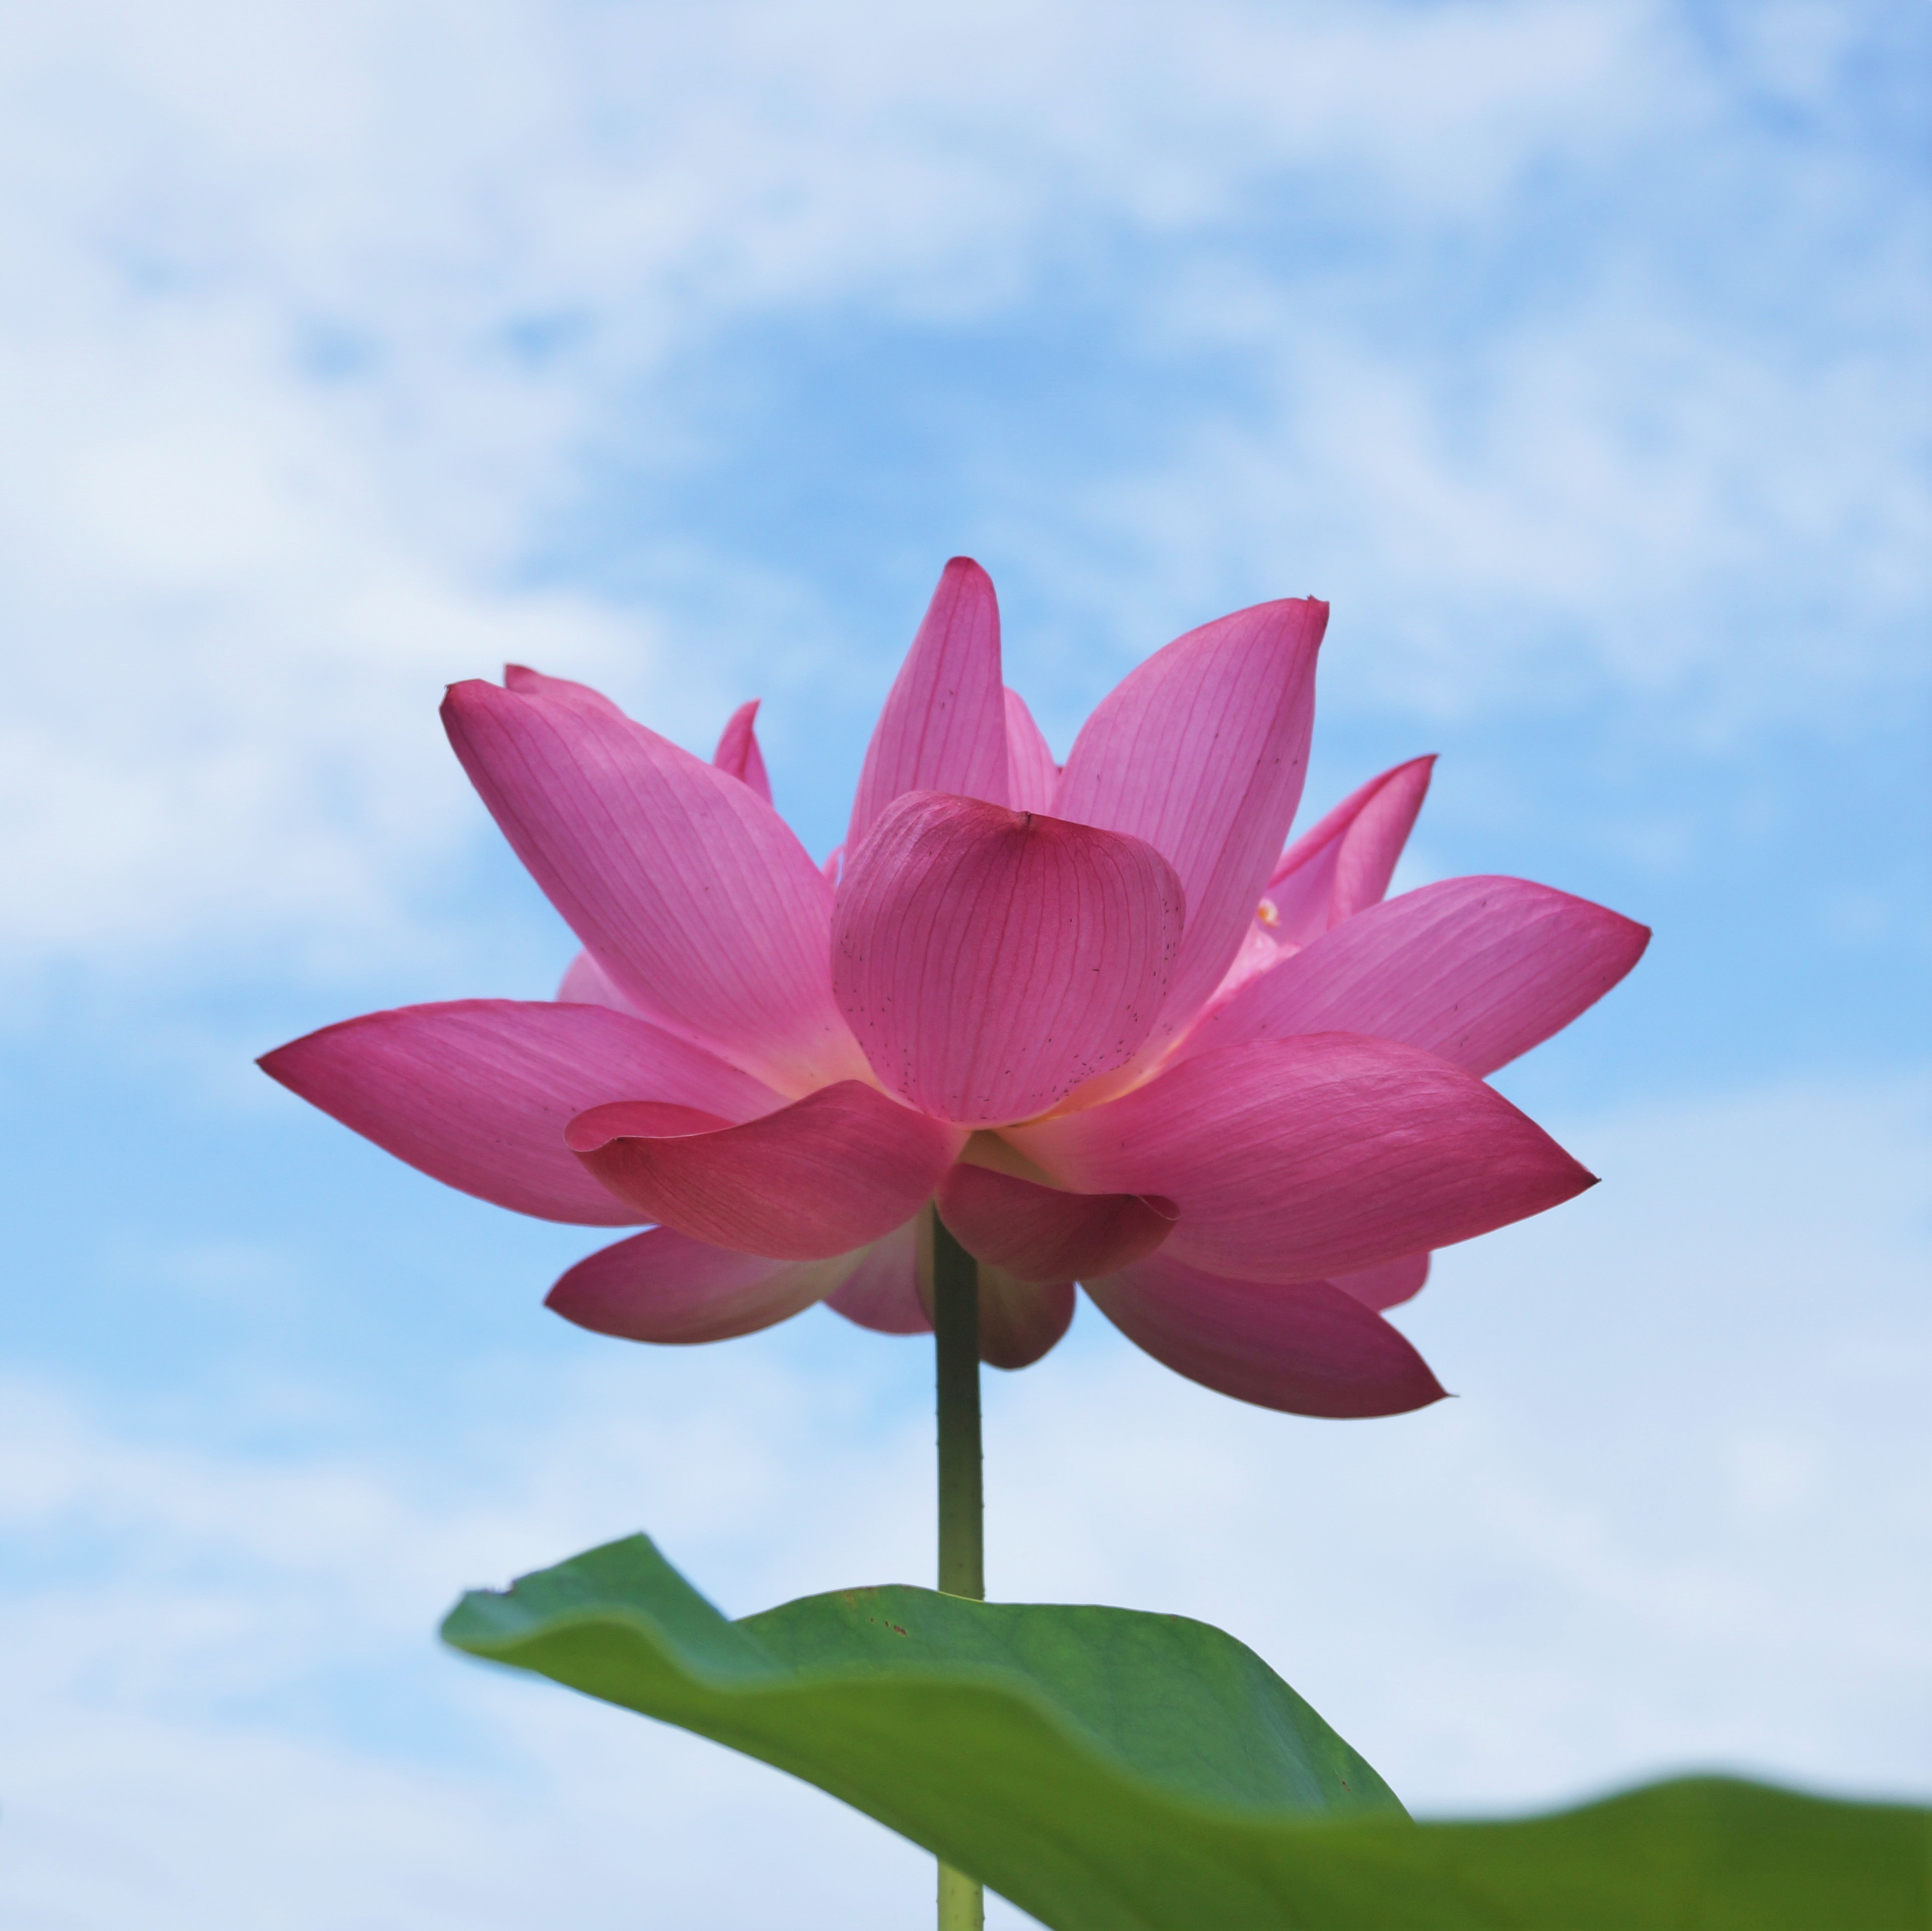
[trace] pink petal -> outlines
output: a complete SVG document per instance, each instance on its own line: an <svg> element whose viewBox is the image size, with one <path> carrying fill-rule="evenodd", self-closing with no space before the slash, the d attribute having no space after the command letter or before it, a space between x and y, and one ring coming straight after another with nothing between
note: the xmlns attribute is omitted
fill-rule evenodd
<svg viewBox="0 0 1932 1931"><path fill-rule="evenodd" d="M1007 802L1005 701L1000 674L999 621L993 586L984 571L969 558L956 557L946 564L933 599L888 697L866 753L847 837L847 849L855 849L888 805L902 793L914 790L952 793L1001 805Z"/></svg>
<svg viewBox="0 0 1932 1931"><path fill-rule="evenodd" d="M545 1219L593 1225L626 1225L646 1216L619 1201L584 1169L565 1145L564 1129L574 1115L617 1094L650 1093L728 1119L750 1119L780 1103L780 1095L688 1042L638 1018L597 1006L480 1000L419 1006L365 1015L308 1035L263 1056L260 1065L282 1084L392 1153L446 1183L519 1212Z"/></svg>
<svg viewBox="0 0 1932 1931"><path fill-rule="evenodd" d="M538 680L543 688L509 691L477 681L453 685L443 705L446 728L468 773L520 857L620 993L672 1029L723 1053L789 1092L852 1075L862 1064L832 1000L825 960L832 891L783 822L754 791L603 705L554 693L554 680Z"/></svg>
<svg viewBox="0 0 1932 1931"><path fill-rule="evenodd" d="M1402 1257L1369 1270L1333 1276L1331 1283L1366 1308L1379 1312L1412 1298L1425 1285L1430 1270L1431 1255L1424 1252Z"/></svg>
<svg viewBox="0 0 1932 1931"><path fill-rule="evenodd" d="M522 695L545 698L556 703L571 704L583 710L628 722L620 706L593 688L572 680L550 676L521 664L510 664L505 665L504 688Z"/></svg>
<svg viewBox="0 0 1932 1931"><path fill-rule="evenodd" d="M958 1130L898 1106L864 1083L848 1081L818 1090L790 1105L740 1126L724 1126L676 1108L622 1103L594 1107L573 1118L566 1130L566 1144L608 1188L646 1215L704 1242L778 1259L826 1259L872 1243L908 1219L935 1187L964 1141Z"/></svg>
<svg viewBox="0 0 1932 1931"><path fill-rule="evenodd" d="M1010 688L1004 692L1007 751L1007 803L1016 810L1051 813L1060 774L1046 741L1019 694Z"/></svg>
<svg viewBox="0 0 1932 1931"><path fill-rule="evenodd" d="M938 1190L937 1201L941 1216L956 1240L976 1258L1030 1282L1068 1282L1106 1274L1154 1252L1174 1224L1170 1202L1151 1202L1133 1194L1075 1194L970 1164L954 1165Z"/></svg>
<svg viewBox="0 0 1932 1931"><path fill-rule="evenodd" d="M916 1237L920 1219L915 1218L863 1250L844 1283L828 1297L827 1306L860 1327L895 1336L931 1332L931 1320L919 1291Z"/></svg>
<svg viewBox="0 0 1932 1931"><path fill-rule="evenodd" d="M1369 1034L1418 1047L1475 1074L1487 1074L1565 1026L1629 972L1648 942L1648 929L1590 902L1526 880L1482 876L1443 880L1360 912L1244 985L1201 1022L1180 1050L1183 1057L1258 1039L1336 1030Z"/></svg>
<svg viewBox="0 0 1932 1931"><path fill-rule="evenodd" d="M718 741L712 760L713 766L742 781L769 805L772 799L771 786L754 728L760 701L754 698L740 707L728 721Z"/></svg>
<svg viewBox="0 0 1932 1931"><path fill-rule="evenodd" d="M1090 1297L1126 1336L1169 1368L1220 1393L1268 1408L1313 1417L1351 1418L1389 1415L1418 1409L1442 1398L1445 1392L1413 1347L1390 1324L1327 1281L1272 1286L1218 1278L1162 1253L1097 1283L1086 1284Z"/></svg>
<svg viewBox="0 0 1932 1931"><path fill-rule="evenodd" d="M580 950L570 962L559 985L555 997L558 1003L583 1003L604 1006L620 1011L636 1013L637 1009L618 990L590 953Z"/></svg>
<svg viewBox="0 0 1932 1931"><path fill-rule="evenodd" d="M1146 1036L1168 980L1184 916L1179 888L1166 860L1138 840L968 799L913 792L888 805L863 845L849 853L835 918L832 974L837 1000L882 1082L925 1112L962 1123L985 1123L1027 1117L1050 1107L1089 1076L1124 1063Z"/></svg>
<svg viewBox="0 0 1932 1931"><path fill-rule="evenodd" d="M811 1262L782 1262L710 1246L658 1226L594 1253L566 1272L547 1295L545 1305L580 1327L616 1338L662 1344L690 1344L729 1339L776 1324L822 1299L849 1271L850 1256Z"/></svg>
<svg viewBox="0 0 1932 1931"><path fill-rule="evenodd" d="M1184 944L1150 1049L1178 1031L1213 992L1239 949L1294 811L1304 780L1312 709L1314 667L1328 607L1316 600L1287 600L1253 607L1185 634L1139 666L1099 706L1079 735L1062 775L1053 809L1059 817L1144 838L1171 860L1184 889L1188 916Z"/></svg>
<svg viewBox="0 0 1932 1931"><path fill-rule="evenodd" d="M1278 918L1272 934L1277 941L1304 946L1336 924L1382 900L1425 796L1436 760L1432 755L1411 760L1371 780L1338 805L1282 855L1268 883L1266 895Z"/></svg>
<svg viewBox="0 0 1932 1931"><path fill-rule="evenodd" d="M1330 1033L1249 1044L1188 1059L1111 1102L1006 1131L1005 1136L1058 1183L1082 1191L1160 1194L1178 1204L1179 1219L1162 1253L1228 1278L1279 1282L1322 1279L1465 1240L1556 1205L1593 1183L1592 1177L1501 1096L1460 1069L1406 1045L1351 1034Z"/></svg>
<svg viewBox="0 0 1932 1931"><path fill-rule="evenodd" d="M1076 1296L1072 1282L1037 1285L983 1263L978 1271L980 1356L986 1364L1011 1372L1032 1365L1048 1352L1066 1333L1072 1318Z"/></svg>

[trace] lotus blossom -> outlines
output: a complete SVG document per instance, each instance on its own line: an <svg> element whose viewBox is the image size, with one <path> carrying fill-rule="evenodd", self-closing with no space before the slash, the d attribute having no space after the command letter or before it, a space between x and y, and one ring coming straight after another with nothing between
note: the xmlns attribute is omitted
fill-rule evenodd
<svg viewBox="0 0 1932 1931"><path fill-rule="evenodd" d="M982 1356L1006 1369L1036 1361L1067 1329L1078 1285L1130 1339L1181 1374L1244 1400L1306 1414L1358 1417L1418 1408L1444 1390L1383 1312L1421 1287L1431 1252L1558 1204L1592 1177L1484 1078L1568 1022L1625 974L1648 940L1644 928L1583 900L1513 877L1462 877L1384 897L1429 781L1432 760L1406 763L1368 783L1283 852L1304 781L1325 604L1292 598L1247 608L1184 635L1132 670L1086 722L1063 768L1002 672L995 595L978 565L950 562L870 740L843 847L821 868L773 808L749 703L732 718L709 765L629 718L594 690L523 668L451 688L442 712L456 753L500 829L584 946L552 1003L478 999L381 1011L322 1030L268 1054L266 1071L335 1118L438 1180L519 1213L591 1226L650 1225L571 1267L548 1304L596 1332L662 1344L714 1341L766 1327L822 1300L862 1327L901 1335L928 1330L929 1203L980 1266Z"/></svg>

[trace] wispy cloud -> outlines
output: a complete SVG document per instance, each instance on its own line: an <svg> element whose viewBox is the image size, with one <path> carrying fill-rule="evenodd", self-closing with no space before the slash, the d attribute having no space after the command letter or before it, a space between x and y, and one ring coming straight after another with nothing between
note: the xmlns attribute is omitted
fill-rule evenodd
<svg viewBox="0 0 1932 1931"><path fill-rule="evenodd" d="M228 6L208 0L167 16L105 3L43 13L14 37L0 169L25 220L8 265L0 372L10 425L0 520L13 702L0 800L0 916L20 956L96 971L194 942L203 955L366 959L436 942L432 892L480 823L434 743L436 686L514 652L605 679L688 739L775 659L842 704L855 626L881 658L875 582L680 506L693 478L730 491L776 469L794 493L854 492L850 520L884 543L988 542L1032 572L1047 619L1135 654L1224 604L1287 588L1328 590L1375 645L1334 688L1345 702L1436 712L1604 691L1689 692L1706 733L1842 713L1905 679L1926 496L1899 322L1922 272L1909 166L1868 100L1890 10L1454 4L1156 10L694 7ZM874 385L864 367L748 431L728 406L734 383L799 381L757 331L806 325L971 359L986 334L1054 318L1090 331L1115 418L1160 367L1160 404L1122 461L1042 370L1022 367L997 435L961 400L938 445L970 487L945 531L878 521L930 457L881 436L828 477L812 443ZM643 526L613 472L653 479Z"/></svg>

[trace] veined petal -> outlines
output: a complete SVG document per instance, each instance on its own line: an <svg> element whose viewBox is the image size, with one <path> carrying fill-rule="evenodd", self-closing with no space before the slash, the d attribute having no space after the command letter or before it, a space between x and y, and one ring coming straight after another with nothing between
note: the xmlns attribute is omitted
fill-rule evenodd
<svg viewBox="0 0 1932 1931"><path fill-rule="evenodd" d="M1332 1276L1332 1284L1366 1307L1378 1312L1412 1298L1426 1282L1432 1257L1426 1252L1401 1257L1368 1270Z"/></svg>
<svg viewBox="0 0 1932 1931"><path fill-rule="evenodd" d="M1476 1075L1492 1072L1568 1024L1628 973L1648 943L1648 929L1593 903L1522 880L1481 876L1441 881L1360 912L1241 985L1198 1026L1178 1051L1183 1057L1258 1039L1339 1031L1369 1034L1418 1047Z"/></svg>
<svg viewBox="0 0 1932 1931"><path fill-rule="evenodd" d="M944 791L1004 805L1008 802L1005 697L1001 679L998 613L992 580L973 559L957 556L949 561L903 666L891 689L866 754L846 841L848 850L855 850L892 801L908 791Z"/></svg>
<svg viewBox="0 0 1932 1931"><path fill-rule="evenodd" d="M772 799L771 787L754 727L760 700L754 699L741 706L727 722L714 753L712 766L742 781L769 805Z"/></svg>
<svg viewBox="0 0 1932 1931"><path fill-rule="evenodd" d="M1180 889L1167 862L1142 841L964 798L913 792L888 805L864 844L848 853L835 918L832 975L837 1000L882 1083L923 1111L962 1123L982 1124L1028 1117L1053 1105L1088 1077L1124 1063L1146 1037L1168 983L1184 916Z"/></svg>
<svg viewBox="0 0 1932 1931"><path fill-rule="evenodd" d="M476 1000L417 1006L369 1014L320 1030L266 1054L259 1063L283 1085L396 1156L450 1186L535 1217L591 1225L626 1225L646 1216L617 1199L586 1171L565 1145L565 1126L576 1114L618 1094L646 1094L728 1119L748 1120L782 1103L782 1096L692 1043L637 1018L596 1005Z"/></svg>
<svg viewBox="0 0 1932 1931"><path fill-rule="evenodd" d="M639 1342L678 1345L724 1340L776 1324L824 1298L850 1273L854 1256L807 1262L782 1262L708 1245L658 1226L596 1252L568 1270L551 1288L544 1304L568 1321L596 1333Z"/></svg>
<svg viewBox="0 0 1932 1931"><path fill-rule="evenodd" d="M845 1081L819 1090L790 1105L740 1126L723 1126L700 1113L661 1105L617 1103L594 1107L576 1116L566 1129L566 1144L608 1188L646 1215L699 1240L778 1259L824 1259L871 1244L908 1219L935 1187L964 1141L959 1130L896 1105L862 1081Z"/></svg>
<svg viewBox="0 0 1932 1931"><path fill-rule="evenodd" d="M977 1165L960 1163L951 1168L937 1193L938 1211L956 1239L978 1259L1030 1282L1064 1282L1106 1275L1155 1251L1174 1224L1172 1203L1122 1193L1096 1195L1069 1192Z"/></svg>
<svg viewBox="0 0 1932 1931"><path fill-rule="evenodd" d="M1186 1060L1114 1101L1004 1132L1058 1183L1084 1192L1160 1194L1177 1204L1179 1218L1162 1254L1228 1278L1277 1282L1316 1280L1460 1241L1556 1205L1593 1183L1592 1177L1531 1121L1478 1079L1430 1054L1383 1039L1330 1033L1283 1040L1262 1040Z"/></svg>
<svg viewBox="0 0 1932 1931"><path fill-rule="evenodd" d="M1265 1408L1317 1417L1358 1418L1408 1412L1442 1399L1445 1393L1418 1352L1392 1325L1325 1280L1274 1286L1219 1278L1162 1253L1098 1282L1085 1284L1089 1296L1123 1333L1165 1365L1215 1391Z"/></svg>
<svg viewBox="0 0 1932 1931"><path fill-rule="evenodd" d="M1304 946L1341 921L1382 900L1428 789L1435 759L1432 755L1409 760L1372 779L1338 805L1282 855L1268 882L1266 895L1277 919L1271 934L1277 941Z"/></svg>
<svg viewBox="0 0 1932 1931"><path fill-rule="evenodd" d="M620 992L670 1027L730 1057L792 1093L859 1072L860 1056L832 1000L825 962L832 892L787 826L751 787L702 763L598 700L556 694L553 679L512 691L476 681L453 685L442 708L451 739L472 780L520 857Z"/></svg>
<svg viewBox="0 0 1932 1931"><path fill-rule="evenodd" d="M1062 774L1053 809L1059 817L1144 838L1172 862L1185 893L1188 916L1185 940L1150 1049L1178 1031L1214 991L1240 946L1292 820L1303 785L1312 712L1314 667L1328 607L1316 600L1287 600L1253 607L1185 634L1139 666L1098 706L1079 735Z"/></svg>
<svg viewBox="0 0 1932 1931"><path fill-rule="evenodd" d="M844 1283L827 1298L828 1306L862 1327L895 1336L930 1333L932 1323L920 1292L916 1236L922 1214L864 1249Z"/></svg>
<svg viewBox="0 0 1932 1931"><path fill-rule="evenodd" d="M1060 772L1046 739L1018 693L1009 687L1004 691L1007 751L1008 804L1016 810L1047 814L1052 811Z"/></svg>

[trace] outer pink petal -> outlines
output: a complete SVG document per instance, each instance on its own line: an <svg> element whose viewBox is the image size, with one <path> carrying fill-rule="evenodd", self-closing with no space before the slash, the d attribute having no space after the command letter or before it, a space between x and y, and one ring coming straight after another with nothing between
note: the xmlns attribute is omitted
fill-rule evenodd
<svg viewBox="0 0 1932 1931"><path fill-rule="evenodd" d="M509 664L505 666L504 688L522 695L544 698L554 702L570 704L590 712L627 721L620 706L592 687L572 680L548 676L521 664Z"/></svg>
<svg viewBox="0 0 1932 1931"><path fill-rule="evenodd" d="M1164 1364L1217 1392L1275 1410L1316 1417L1350 1418L1388 1415L1418 1409L1443 1397L1444 1392L1415 1349L1391 1326L1328 1282L1270 1286L1217 1278L1162 1254L1088 1287L1088 1294L1124 1333Z"/></svg>
<svg viewBox="0 0 1932 1931"><path fill-rule="evenodd" d="M608 1247L579 1262L559 1279L546 1297L546 1306L574 1324L597 1333L643 1342L687 1344L726 1339L774 1324L821 1300L850 1271L850 1256L812 1262L779 1262L705 1244L660 1226Z"/></svg>
<svg viewBox="0 0 1932 1931"><path fill-rule="evenodd" d="M1158 1193L1176 1202L1180 1217L1162 1254L1229 1278L1280 1282L1317 1279L1469 1238L1557 1204L1593 1183L1592 1177L1526 1117L1481 1081L1430 1054L1380 1039L1330 1033L1250 1044L1184 1060L1150 1082L1106 1104L1006 1132L1006 1136L1058 1182L1084 1192Z"/></svg>
<svg viewBox="0 0 1932 1931"><path fill-rule="evenodd" d="M1369 1309L1379 1312L1412 1298L1427 1282L1431 1256L1424 1252L1402 1257L1366 1270L1334 1276L1332 1284Z"/></svg>
<svg viewBox="0 0 1932 1931"><path fill-rule="evenodd" d="M970 559L956 557L947 562L928 611L888 697L866 755L847 838L848 850L856 848L884 811L900 794L914 790L949 792L1004 805L1007 802L1006 707L1000 672L999 619L993 586L986 572Z"/></svg>
<svg viewBox="0 0 1932 1931"><path fill-rule="evenodd" d="M1253 1039L1337 1030L1370 1034L1419 1047L1477 1075L1492 1072L1569 1023L1629 972L1648 942L1648 929L1594 904L1526 881L1498 877L1442 880L1360 913L1246 982L1202 1021L1180 1050L1186 1056Z"/></svg>
<svg viewBox="0 0 1932 1931"><path fill-rule="evenodd" d="M1338 805L1283 853L1269 881L1266 896L1277 915L1272 935L1279 941L1304 945L1341 921L1382 901L1426 793L1436 759L1432 755L1410 760L1371 780Z"/></svg>
<svg viewBox="0 0 1932 1931"><path fill-rule="evenodd" d="M472 681L452 686L443 707L446 725L464 766L521 859L621 993L678 1031L712 1046L791 1092L852 1075L861 1063L832 998L824 961L832 891L781 819L749 788L604 706L540 689L512 691Z"/></svg>
<svg viewBox="0 0 1932 1931"><path fill-rule="evenodd" d="M368 1015L322 1029L268 1053L260 1063L274 1079L389 1152L448 1185L536 1217L594 1225L624 1225L643 1218L587 1174L565 1145L564 1129L572 1116L614 1096L647 1094L727 1118L748 1119L781 1103L781 1096L686 1041L634 1017L596 1006L479 1000L414 1006Z"/></svg>
<svg viewBox="0 0 1932 1931"><path fill-rule="evenodd" d="M1019 694L1009 687L1004 691L1007 751L1007 802L1016 810L1051 813L1060 775L1049 747Z"/></svg>
<svg viewBox="0 0 1932 1931"><path fill-rule="evenodd" d="M754 699L741 706L726 723L712 760L715 767L740 779L769 805L772 799L770 781L754 727L760 700Z"/></svg>
<svg viewBox="0 0 1932 1931"><path fill-rule="evenodd" d="M862 845L849 853L836 911L832 974L837 1000L882 1082L926 1113L968 1124L1026 1118L1054 1104L1087 1078L1124 1063L1146 1037L1168 983L1183 925L1182 896L1171 867L1140 840L964 798L913 792L889 805Z"/></svg>
<svg viewBox="0 0 1932 1931"><path fill-rule="evenodd" d="M1171 1231L1174 1221L1171 1202L1150 1202L1137 1195L1071 1193L980 1166L956 1164L938 1191L938 1211L956 1240L978 1258L1031 1282L1066 1282L1108 1274L1155 1251Z"/></svg>
<svg viewBox="0 0 1932 1931"><path fill-rule="evenodd" d="M1316 600L1286 600L1241 611L1181 637L1138 667L1098 707L1080 733L1061 776L1054 808L1060 817L1144 838L1172 862L1185 892L1189 921L1182 952L1150 1046L1179 1031L1215 989L1239 949L1294 814L1304 780L1312 710L1314 667L1328 607Z"/></svg>
<svg viewBox="0 0 1932 1931"><path fill-rule="evenodd" d="M916 1243L918 1220L910 1221L862 1251L844 1284L828 1298L827 1306L860 1327L890 1334L902 1335L931 1332L932 1322L919 1291Z"/></svg>
<svg viewBox="0 0 1932 1931"><path fill-rule="evenodd" d="M571 1120L566 1144L608 1188L646 1215L698 1240L789 1261L824 1259L866 1246L902 1225L933 1191L964 1141L958 1130L898 1106L862 1081L828 1086L785 1108L740 1126L724 1127L674 1108L620 1103L592 1108Z"/></svg>

